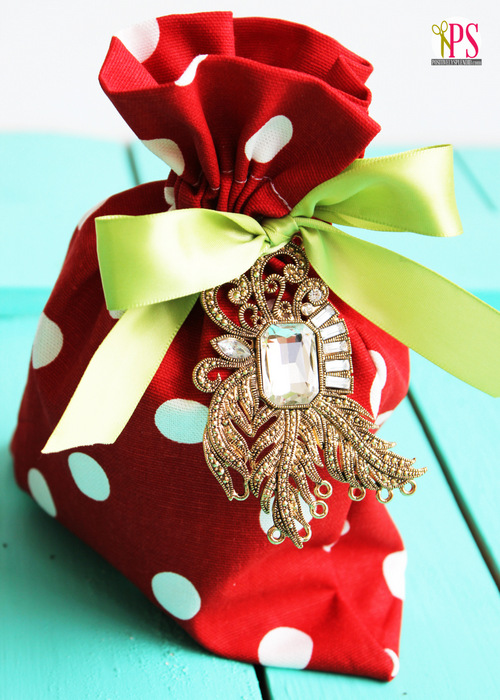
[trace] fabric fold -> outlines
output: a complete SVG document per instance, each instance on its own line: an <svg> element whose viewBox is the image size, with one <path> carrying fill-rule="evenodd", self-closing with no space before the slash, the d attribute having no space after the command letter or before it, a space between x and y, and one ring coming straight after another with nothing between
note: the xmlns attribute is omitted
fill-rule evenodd
<svg viewBox="0 0 500 700"><path fill-rule="evenodd" d="M336 175L361 154L380 128L367 114L371 96L364 83L371 71L370 64L325 35L297 24L269 19L233 19L231 13L209 13L205 15L174 16L158 19L156 27L149 25L138 35L121 35L113 40L100 75L101 85L118 110L145 145L173 169L167 184L174 189L176 208L199 207L244 213L251 216L283 216L314 186ZM140 49L148 37L154 49L146 59ZM314 129L311 128L311 108L314 112Z"/></svg>

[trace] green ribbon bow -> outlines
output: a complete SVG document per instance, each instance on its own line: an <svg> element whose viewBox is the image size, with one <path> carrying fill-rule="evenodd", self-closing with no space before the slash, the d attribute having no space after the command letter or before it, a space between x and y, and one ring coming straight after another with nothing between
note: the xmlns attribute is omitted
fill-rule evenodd
<svg viewBox="0 0 500 700"><path fill-rule="evenodd" d="M157 370L176 333L186 319L200 292L239 277L262 255L277 251L299 231L310 263L326 283L348 304L394 337L455 376L492 395L500 396L500 373L497 354L500 341L500 313L440 275L419 264L392 251L354 237L331 225L337 224L376 230L408 231L431 236L456 236L462 231L454 197L452 147L438 146L380 158L358 159L337 176L313 189L284 218L257 220L245 215L201 209L187 209L144 216L109 216L96 219L99 264L108 309L127 309L101 344L87 368L67 408L43 452L48 453L84 445L113 443L122 431ZM470 362L471 357L480 357L482 362ZM463 328L462 319L467 318L467 328Z"/></svg>

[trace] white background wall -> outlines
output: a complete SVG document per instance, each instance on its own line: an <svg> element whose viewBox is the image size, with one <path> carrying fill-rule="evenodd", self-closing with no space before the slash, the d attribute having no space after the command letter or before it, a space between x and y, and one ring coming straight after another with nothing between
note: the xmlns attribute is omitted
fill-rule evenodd
<svg viewBox="0 0 500 700"><path fill-rule="evenodd" d="M67 0L3 0L0 13L0 130L39 130L98 136L120 140L130 140L134 137L102 92L96 80L112 35L122 28L148 18L178 12L230 9L238 16L272 16L307 24L333 37L374 64L375 71L368 83L373 93L372 115L383 127L376 143L408 145L451 142L457 145L500 145L500 3L496 0L471 0L453 4L439 0L421 0L410 3L403 0L238 0L184 0L178 3L171 0L83 0L78 3ZM462 16L480 25L482 66L431 66L432 40L431 26L451 16Z"/></svg>

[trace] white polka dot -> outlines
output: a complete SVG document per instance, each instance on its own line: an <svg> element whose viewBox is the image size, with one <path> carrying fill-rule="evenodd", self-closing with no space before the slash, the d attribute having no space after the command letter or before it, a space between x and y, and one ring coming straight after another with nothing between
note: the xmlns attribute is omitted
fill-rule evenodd
<svg viewBox="0 0 500 700"><path fill-rule="evenodd" d="M120 31L117 36L130 53L141 63L148 59L154 52L158 44L160 36L160 29L157 19L151 19Z"/></svg>
<svg viewBox="0 0 500 700"><path fill-rule="evenodd" d="M388 654L391 659L393 663L393 668L391 673L391 677L395 677L398 673L400 668L400 663L398 655L391 649L387 648L383 650Z"/></svg>
<svg viewBox="0 0 500 700"><path fill-rule="evenodd" d="M199 594L195 587L188 579L181 575L173 572L162 572L155 575L152 580L152 587L154 595L161 606L171 614L179 619L186 620L193 618L199 611L201 607L201 599Z"/></svg>
<svg viewBox="0 0 500 700"><path fill-rule="evenodd" d="M287 627L279 627L272 630L265 635L259 644L258 653L259 662L263 665L268 666L274 666L297 669L304 669L308 664L311 658L313 649L313 641L309 635L295 628Z"/></svg>
<svg viewBox="0 0 500 700"><path fill-rule="evenodd" d="M291 122L285 115L279 115L272 118L265 124L246 142L245 149L245 154L248 159L256 161L260 163L266 163L272 160L283 147L286 146L292 137L293 131L293 127Z"/></svg>
<svg viewBox="0 0 500 700"><path fill-rule="evenodd" d="M45 478L39 470L33 468L28 471L28 483L29 489L33 498L38 504L42 508L52 517L56 516L57 512L53 498Z"/></svg>
<svg viewBox="0 0 500 700"><path fill-rule="evenodd" d="M164 196L166 203L170 205L170 207L169 211L172 211L176 209L175 204L175 202L174 187L165 187L164 190Z"/></svg>
<svg viewBox="0 0 500 700"><path fill-rule="evenodd" d="M125 312L125 310L108 310L110 317L116 320L121 318Z"/></svg>
<svg viewBox="0 0 500 700"><path fill-rule="evenodd" d="M375 425L379 427L381 427L389 417L394 411L394 409L387 411L379 414L376 419L375 421Z"/></svg>
<svg viewBox="0 0 500 700"><path fill-rule="evenodd" d="M378 351L372 350L368 350L376 369L376 373L370 392L370 400L372 415L376 418L379 410L381 399L382 390L386 384L387 376L387 369L385 361L382 355Z"/></svg>
<svg viewBox="0 0 500 700"><path fill-rule="evenodd" d="M340 535L342 536L348 533L350 529L350 524L348 520L345 520ZM329 545L327 545L323 546L323 548L326 552L330 552L333 547L338 541L337 539L336 541Z"/></svg>
<svg viewBox="0 0 500 700"><path fill-rule="evenodd" d="M80 220L77 225L77 229L80 230L83 226L86 221L97 211L105 204L108 198L106 198L88 210L83 216Z"/></svg>
<svg viewBox="0 0 500 700"><path fill-rule="evenodd" d="M195 57L190 63L186 69L176 82L174 83L178 86L185 86L193 82L197 71L198 66L207 56L207 54L203 54Z"/></svg>
<svg viewBox="0 0 500 700"><path fill-rule="evenodd" d="M63 345L63 335L58 325L47 317L43 311L39 320L32 351L32 360L33 368L37 369L45 366L52 362L59 354Z"/></svg>
<svg viewBox="0 0 500 700"><path fill-rule="evenodd" d="M164 436L173 441L181 443L192 444L201 442L208 418L208 408L199 402L181 399L172 399L160 405L155 414L155 423L157 428Z"/></svg>
<svg viewBox="0 0 500 700"><path fill-rule="evenodd" d="M149 150L161 159L179 176L183 173L185 166L184 158L178 145L172 140L164 138L157 138L159 139L143 140L142 142Z"/></svg>
<svg viewBox="0 0 500 700"><path fill-rule="evenodd" d="M274 496L270 502L270 512L266 513L261 509L259 513L259 523L261 528L266 535L270 528L274 525L272 513L272 508L274 501ZM310 511L309 506L303 498L299 494L299 498L303 515L306 522L309 523L313 517ZM299 532L304 529L301 525L298 529Z"/></svg>
<svg viewBox="0 0 500 700"><path fill-rule="evenodd" d="M105 472L96 460L84 453L80 452L74 452L68 456L68 464L73 478L77 486L83 494L96 501L104 501L110 496L110 487L108 478Z"/></svg>
<svg viewBox="0 0 500 700"><path fill-rule="evenodd" d="M407 562L407 552L404 550L389 554L383 561L383 574L388 587L393 596L404 600L405 596L405 573Z"/></svg>

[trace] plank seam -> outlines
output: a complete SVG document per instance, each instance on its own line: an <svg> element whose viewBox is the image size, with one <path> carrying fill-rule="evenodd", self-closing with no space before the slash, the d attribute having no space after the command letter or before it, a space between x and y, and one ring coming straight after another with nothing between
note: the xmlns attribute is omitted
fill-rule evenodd
<svg viewBox="0 0 500 700"><path fill-rule="evenodd" d="M497 206L483 187L459 151L454 150L454 158L459 168L460 168L472 187L483 201L487 208L493 211L497 211Z"/></svg>
<svg viewBox="0 0 500 700"><path fill-rule="evenodd" d="M498 588L500 589L500 572L497 567L489 548L475 522L472 514L458 487L447 459L446 459L436 440L429 424L422 412L417 401L410 390L408 396L410 403L434 454L440 466L444 476L460 511L490 573Z"/></svg>
<svg viewBox="0 0 500 700"><path fill-rule="evenodd" d="M128 162L131 169L132 177L136 186L141 184L141 179L139 173L138 167L132 148L132 144L128 143L126 147L126 153Z"/></svg>
<svg viewBox="0 0 500 700"><path fill-rule="evenodd" d="M263 666L259 665L254 665L254 667L259 686L260 691L262 696L262 700L272 700L272 699L268 683L267 681L266 670Z"/></svg>

